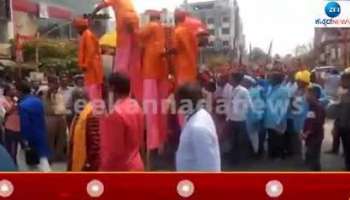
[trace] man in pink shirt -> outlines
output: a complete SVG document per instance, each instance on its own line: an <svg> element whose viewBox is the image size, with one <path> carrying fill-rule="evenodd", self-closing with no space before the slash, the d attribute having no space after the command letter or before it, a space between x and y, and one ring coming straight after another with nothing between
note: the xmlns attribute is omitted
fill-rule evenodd
<svg viewBox="0 0 350 200"><path fill-rule="evenodd" d="M7 150L11 156L15 164L17 164L17 158L16 160L17 154L18 144L20 144L22 140L20 133L20 121L17 108L16 95L17 92L15 86L11 84L9 84L5 86L4 91L4 101L0 102L1 106L5 108L6 112L6 116L4 121L5 135L4 142L5 140L5 146Z"/></svg>
<svg viewBox="0 0 350 200"><path fill-rule="evenodd" d="M141 158L140 151L143 142L144 134L144 115L141 108L135 99L130 98L130 81L128 77L120 73L115 73L110 77L109 82L110 88L112 89L116 101L110 113L102 119L100 124L101 132L100 134L101 140L100 154L101 160L99 171L144 171L144 165Z"/></svg>

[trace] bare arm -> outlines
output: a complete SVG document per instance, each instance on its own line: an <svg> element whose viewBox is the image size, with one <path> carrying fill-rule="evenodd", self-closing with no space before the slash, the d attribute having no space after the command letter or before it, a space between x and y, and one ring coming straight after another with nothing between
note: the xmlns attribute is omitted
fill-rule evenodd
<svg viewBox="0 0 350 200"><path fill-rule="evenodd" d="M109 7L109 4L107 2L103 1L101 1L91 14L92 19L100 10L101 10L107 7Z"/></svg>

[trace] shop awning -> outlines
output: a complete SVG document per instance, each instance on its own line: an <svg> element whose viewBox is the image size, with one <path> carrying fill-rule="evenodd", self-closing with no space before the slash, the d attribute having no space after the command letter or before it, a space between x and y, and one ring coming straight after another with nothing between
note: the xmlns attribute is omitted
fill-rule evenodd
<svg viewBox="0 0 350 200"><path fill-rule="evenodd" d="M48 17L51 18L67 20L71 20L73 15L71 10L67 8L60 6L52 5L48 5L47 7ZM36 15L38 15L39 11L39 4L35 2L28 0L13 0L13 9L16 11L20 11L30 13Z"/></svg>

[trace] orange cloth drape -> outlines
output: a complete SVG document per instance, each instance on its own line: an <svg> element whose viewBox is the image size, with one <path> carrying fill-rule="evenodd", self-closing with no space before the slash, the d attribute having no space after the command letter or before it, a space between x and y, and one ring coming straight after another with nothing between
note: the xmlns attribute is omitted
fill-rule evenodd
<svg viewBox="0 0 350 200"><path fill-rule="evenodd" d="M71 167L71 171L82 171L83 168L85 164L87 156L86 147L86 131L87 120L88 116L92 113L93 109L92 105L91 104L87 104L82 112L81 112L79 117L76 122L74 127L72 127L74 132L72 134L72 151L71 156L72 154Z"/></svg>
<svg viewBox="0 0 350 200"><path fill-rule="evenodd" d="M174 47L176 50L176 54L174 58L175 75L177 87L178 86L188 82L192 82L196 81L197 75L197 63L198 51L197 40L192 31L188 27L183 24L179 24L175 29L174 42Z"/></svg>
<svg viewBox="0 0 350 200"><path fill-rule="evenodd" d="M86 87L87 86L95 84L102 84L103 80L103 73L101 55L100 48L97 37L93 34L91 30L87 29L88 30L85 30L81 37L80 42L78 55L79 59L79 64L80 68L84 71L85 83Z"/></svg>
<svg viewBox="0 0 350 200"><path fill-rule="evenodd" d="M160 22L150 22L140 31L139 35L143 49L144 49L142 66L143 72L143 79L154 79L163 80L167 78L168 71L166 67L166 60L164 56L165 50L165 29Z"/></svg>
<svg viewBox="0 0 350 200"><path fill-rule="evenodd" d="M134 31L138 30L139 24L139 19L134 7L133 3L129 0L104 0L105 3L112 7L115 13L117 21L117 36L118 34L117 43L117 47L122 46L125 40L125 38L123 38L123 33L128 32L129 32L128 27L128 25L132 27Z"/></svg>
<svg viewBox="0 0 350 200"><path fill-rule="evenodd" d="M140 102L142 101L142 74L140 53L139 42L136 34L139 30L139 19L131 0L103 0L106 4L112 7L115 13L117 22L117 34L118 36L117 41L116 56L116 60L115 64L113 68L113 72L118 72L127 74L130 78L131 82L131 91L132 95Z"/></svg>

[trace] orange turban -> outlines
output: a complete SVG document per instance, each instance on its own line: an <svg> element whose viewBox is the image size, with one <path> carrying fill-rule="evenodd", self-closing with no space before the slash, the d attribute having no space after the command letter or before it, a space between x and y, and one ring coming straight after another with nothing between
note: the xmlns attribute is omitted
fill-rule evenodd
<svg viewBox="0 0 350 200"><path fill-rule="evenodd" d="M149 16L152 17L156 17L160 18L161 16L161 12L156 10L149 10L147 11L146 11Z"/></svg>
<svg viewBox="0 0 350 200"><path fill-rule="evenodd" d="M89 24L88 21L89 20L82 17L78 17L73 20L73 25L77 28L87 28Z"/></svg>
<svg viewBox="0 0 350 200"><path fill-rule="evenodd" d="M180 10L176 10L175 13L175 19L176 19L181 22L184 22L188 14L186 11Z"/></svg>

